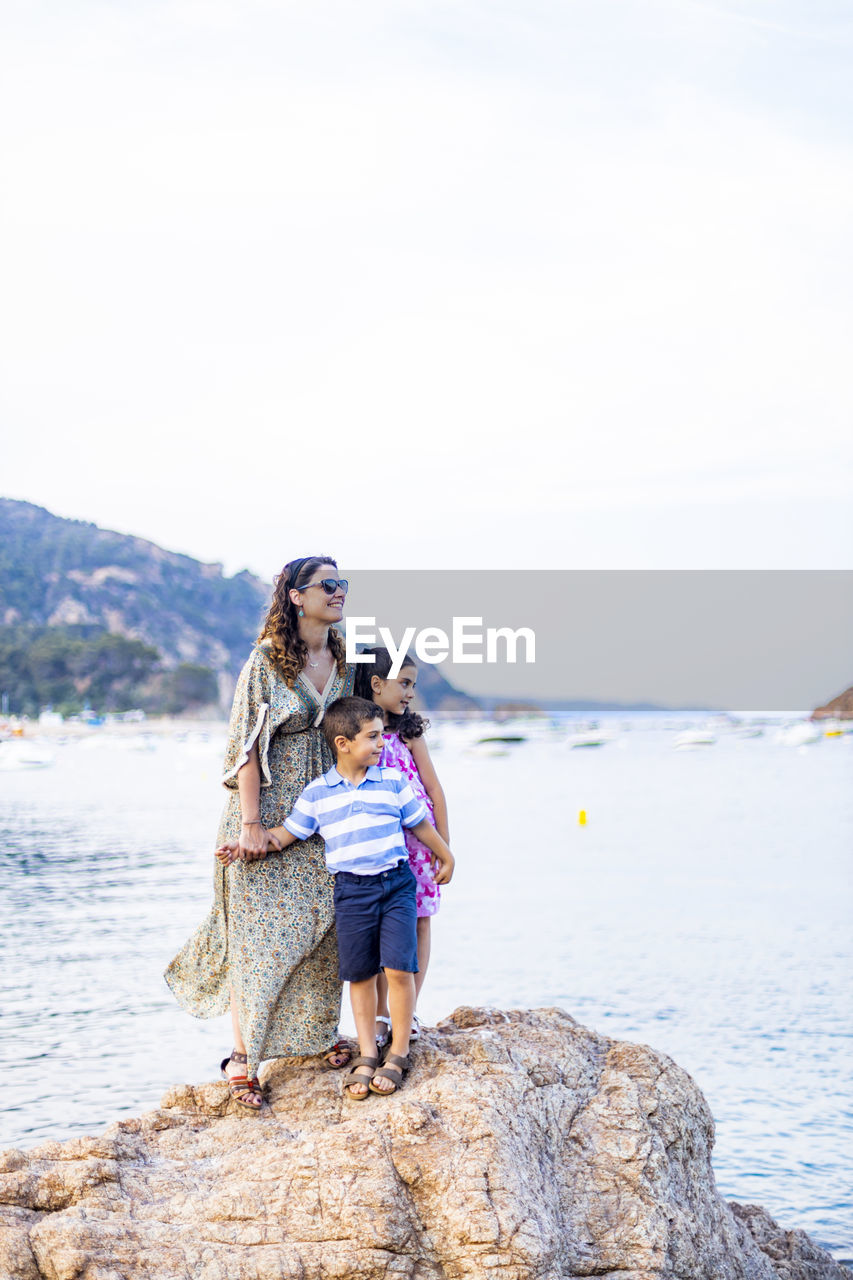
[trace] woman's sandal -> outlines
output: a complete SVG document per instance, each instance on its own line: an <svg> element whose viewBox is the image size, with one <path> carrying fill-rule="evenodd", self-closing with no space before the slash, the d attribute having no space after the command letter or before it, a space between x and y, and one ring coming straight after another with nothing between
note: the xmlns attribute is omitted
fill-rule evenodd
<svg viewBox="0 0 853 1280"><path fill-rule="evenodd" d="M345 1078L344 1085L346 1093L352 1100L360 1102L366 1100L368 1092L355 1094L351 1090L352 1085L367 1085L369 1089L375 1070L379 1065L379 1057L358 1056L353 1063L353 1068Z"/></svg>
<svg viewBox="0 0 853 1280"><path fill-rule="evenodd" d="M228 1083L231 1096L239 1105L257 1114L262 1109L263 1101L263 1091L257 1076L250 1081L247 1075L229 1075L226 1069L229 1062L247 1064L247 1055L232 1051L230 1058L223 1059L220 1065L221 1073ZM249 1097L258 1098L257 1103L248 1101Z"/></svg>
<svg viewBox="0 0 853 1280"><path fill-rule="evenodd" d="M377 1048L380 1052L386 1048L390 1042L391 1038L391 1022L390 1017L377 1014L375 1022L384 1024L386 1030L381 1034L376 1035Z"/></svg>
<svg viewBox="0 0 853 1280"><path fill-rule="evenodd" d="M342 1069L351 1063L352 1057L352 1050L350 1044L344 1040L339 1040L323 1057L324 1061L328 1064L328 1068L335 1070ZM332 1061L333 1058L341 1058L344 1060L338 1062Z"/></svg>
<svg viewBox="0 0 853 1280"><path fill-rule="evenodd" d="M389 1096L397 1091L401 1087L402 1082L410 1067L410 1060L408 1056L404 1057L389 1053L385 1057L383 1065L374 1072L373 1077L368 1086L370 1091L381 1096ZM380 1089L375 1087L373 1081L377 1077L390 1079L394 1087L390 1089Z"/></svg>

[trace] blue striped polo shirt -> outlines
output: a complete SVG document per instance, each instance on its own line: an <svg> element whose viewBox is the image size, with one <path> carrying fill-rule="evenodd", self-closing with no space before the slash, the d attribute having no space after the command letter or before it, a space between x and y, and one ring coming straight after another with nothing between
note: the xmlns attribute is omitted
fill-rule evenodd
<svg viewBox="0 0 853 1280"><path fill-rule="evenodd" d="M425 804L415 796L409 783L397 769L370 765L358 787L343 778L335 767L306 786L283 825L294 835L303 840L319 831L325 842L325 859L330 872L346 871L364 875L374 875L390 869L407 856L402 827L413 827L428 816Z"/></svg>

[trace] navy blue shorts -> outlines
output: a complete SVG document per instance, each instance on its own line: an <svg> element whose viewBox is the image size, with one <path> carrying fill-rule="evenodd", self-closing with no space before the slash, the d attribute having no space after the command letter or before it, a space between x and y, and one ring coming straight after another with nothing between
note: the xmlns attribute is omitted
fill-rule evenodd
<svg viewBox="0 0 853 1280"><path fill-rule="evenodd" d="M371 875L361 875L349 872L336 872L334 882L334 900L339 962L340 981L361 982L377 974L383 967L417 974L417 935L416 880L405 858L390 870Z"/></svg>

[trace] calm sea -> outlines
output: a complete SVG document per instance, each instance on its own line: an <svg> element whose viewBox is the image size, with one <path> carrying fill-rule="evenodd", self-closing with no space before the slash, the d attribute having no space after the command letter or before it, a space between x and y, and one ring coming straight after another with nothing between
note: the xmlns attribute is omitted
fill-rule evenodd
<svg viewBox="0 0 853 1280"><path fill-rule="evenodd" d="M472 753L465 744L473 731L440 726L433 755L449 799L457 874L435 922L433 964L422 999L422 1018L432 1023L462 1003L511 1007L559 1004L579 1020L612 1036L645 1042L669 1054L695 1077L717 1120L716 1173L723 1195L763 1205L787 1227L802 1227L840 1258L853 1258L853 1167L850 853L853 848L853 734L797 748L777 743L773 729L751 739L718 727L713 745L675 750L676 728L653 722L614 723L615 740L597 748L568 750L560 740L528 740L497 756ZM0 771L0 856L4 873L0 933L4 977L1 1145L32 1146L45 1139L97 1132L113 1119L154 1107L170 1083L214 1078L231 1045L227 1021L198 1022L179 1011L162 980L162 969L208 909L214 837L223 796L218 781L224 730L168 737L100 735L50 746L55 762L43 769Z"/></svg>

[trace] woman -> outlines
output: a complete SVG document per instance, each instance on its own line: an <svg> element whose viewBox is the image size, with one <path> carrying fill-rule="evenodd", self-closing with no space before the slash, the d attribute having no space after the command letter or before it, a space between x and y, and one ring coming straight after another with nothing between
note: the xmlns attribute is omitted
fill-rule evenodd
<svg viewBox="0 0 853 1280"><path fill-rule="evenodd" d="M330 1066L343 1067L351 1060L348 1047L336 1042L341 990L338 974L331 879L325 867L322 841L317 835L282 854L266 856L267 828L280 824L307 783L335 763L319 728L327 703L352 692L354 669L346 665L344 640L334 626L342 617L348 583L338 579L336 562L326 556L292 560L275 580L272 602L256 647L240 674L233 704L223 782L230 792L216 841L239 840L239 860L227 870L216 863L214 905L207 918L167 969L165 977L180 1004L198 1017L215 1017L231 1009L234 1038L233 1055L221 1065L236 1100L257 1112L263 1101L256 1071L264 1058L325 1053Z"/></svg>

